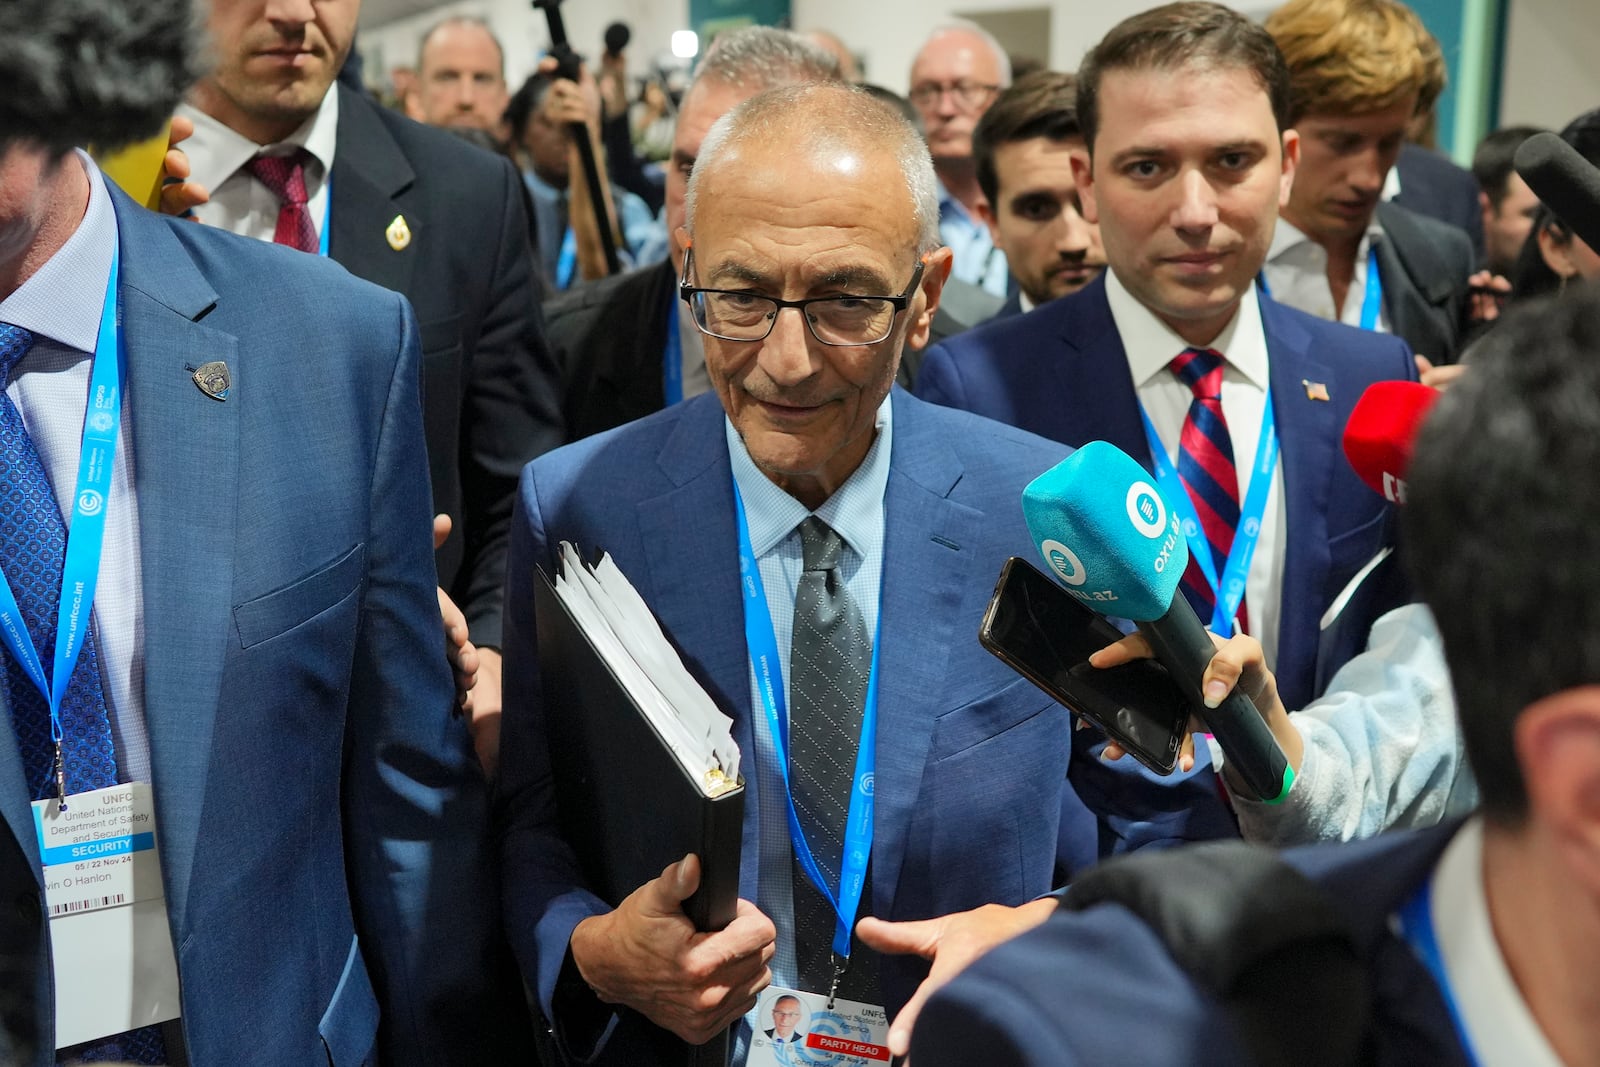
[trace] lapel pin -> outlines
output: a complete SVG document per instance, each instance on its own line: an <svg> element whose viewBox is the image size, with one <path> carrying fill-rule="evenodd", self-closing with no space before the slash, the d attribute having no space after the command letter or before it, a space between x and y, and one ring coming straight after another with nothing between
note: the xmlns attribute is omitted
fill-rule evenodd
<svg viewBox="0 0 1600 1067"><path fill-rule="evenodd" d="M391 248L396 251L404 250L411 242L412 234L406 221L402 215L397 215L389 224L385 232L386 239Z"/></svg>
<svg viewBox="0 0 1600 1067"><path fill-rule="evenodd" d="M1303 379L1302 384L1305 390L1307 399L1315 401L1329 402L1331 398L1324 383Z"/></svg>
<svg viewBox="0 0 1600 1067"><path fill-rule="evenodd" d="M195 369L192 378L197 387L208 396L219 401L226 401L231 388L231 377L227 363L220 361L213 361L206 363Z"/></svg>

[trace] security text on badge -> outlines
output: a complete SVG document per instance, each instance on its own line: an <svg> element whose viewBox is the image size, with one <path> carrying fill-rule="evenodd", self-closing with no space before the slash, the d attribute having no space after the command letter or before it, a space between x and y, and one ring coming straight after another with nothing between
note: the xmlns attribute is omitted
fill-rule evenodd
<svg viewBox="0 0 1600 1067"><path fill-rule="evenodd" d="M50 919L160 897L163 893L156 850L153 811L149 783L134 783L87 792L74 797L64 813L56 799L36 802L33 809Z"/></svg>

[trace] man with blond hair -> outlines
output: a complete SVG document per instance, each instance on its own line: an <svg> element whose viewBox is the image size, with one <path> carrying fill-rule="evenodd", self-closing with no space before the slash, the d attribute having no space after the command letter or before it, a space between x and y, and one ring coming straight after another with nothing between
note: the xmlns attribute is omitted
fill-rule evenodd
<svg viewBox="0 0 1600 1067"><path fill-rule="evenodd" d="M1301 138L1301 161L1264 267L1264 278L1273 298L1319 317L1400 336L1432 364L1453 363L1458 357L1470 311L1468 291L1476 257L1469 238L1460 230L1381 199L1386 180L1434 76L1429 61L1431 38L1413 11L1395 0L1293 0L1271 14L1265 24L1286 59L1290 74L1289 120Z"/></svg>

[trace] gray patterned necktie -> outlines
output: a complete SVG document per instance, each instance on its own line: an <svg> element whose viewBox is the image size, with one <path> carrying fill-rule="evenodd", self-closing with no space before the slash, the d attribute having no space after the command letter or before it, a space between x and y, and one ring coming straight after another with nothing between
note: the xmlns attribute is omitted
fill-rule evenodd
<svg viewBox="0 0 1600 1067"><path fill-rule="evenodd" d="M799 821L818 866L833 893L838 890L845 832L872 660L872 642L861 611L849 593L839 567L843 545L838 533L813 515L799 525L805 566L796 595L791 656L789 747L791 789ZM796 862L793 868L796 953L800 983L809 991L826 993L833 979L831 947L836 924L835 914L825 898L815 888ZM853 950L850 968L840 986L840 995L857 1000L876 1000L876 964L857 943ZM870 911L870 878L861 898Z"/></svg>

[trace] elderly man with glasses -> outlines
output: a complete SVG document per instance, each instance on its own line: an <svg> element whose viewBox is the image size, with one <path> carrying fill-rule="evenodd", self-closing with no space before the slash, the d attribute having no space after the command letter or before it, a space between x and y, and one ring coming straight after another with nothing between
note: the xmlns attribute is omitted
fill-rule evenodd
<svg viewBox="0 0 1600 1067"><path fill-rule="evenodd" d="M993 36L974 23L959 19L936 26L918 52L912 65L909 98L922 118L939 185L940 234L953 253L952 278L1006 298L1009 280L1005 254L995 246L977 207L984 197L978 181L972 143L975 126L999 93L1011 83L1011 65L1006 53Z"/></svg>
<svg viewBox="0 0 1600 1067"><path fill-rule="evenodd" d="M886 1047L888 1026L930 971L916 956L878 955L853 934L857 918L932 919L916 946L879 940L882 949L935 954L963 942L972 923L1008 923L1115 843L1123 848L1190 829L1179 791L1142 783L1120 797L1118 818L1095 818L1073 784L1099 770L1066 710L983 652L974 635L1005 557L1032 551L1019 504L1021 487L1068 450L991 421L921 403L892 384L903 345L926 335L952 259L939 237L936 180L921 139L900 114L856 87L816 83L768 91L738 106L705 137L687 192L681 295L703 339L711 392L547 455L524 471L510 563L508 689L501 785L507 925L522 967L566 1053L586 1062L661 1063L663 1029L698 1043L737 1023L734 1064L771 1062L751 1013L758 995L795 998L813 1022L829 1017L857 1040ZM733 720L747 787L738 914L723 931L696 934L681 908L700 880L697 860L686 857L621 901L601 901L585 883L557 816L549 748L531 595L535 565L551 573L560 541L607 550L657 616L695 676ZM1165 810L1159 822L1129 814L1147 798ZM641 835L649 835L650 797L638 797ZM1189 786L1215 805L1211 782Z"/></svg>

